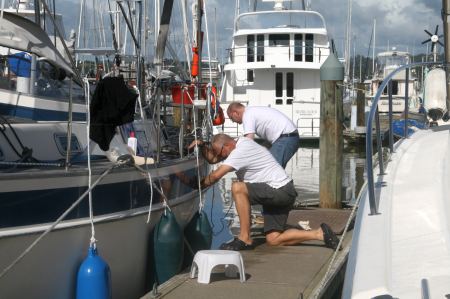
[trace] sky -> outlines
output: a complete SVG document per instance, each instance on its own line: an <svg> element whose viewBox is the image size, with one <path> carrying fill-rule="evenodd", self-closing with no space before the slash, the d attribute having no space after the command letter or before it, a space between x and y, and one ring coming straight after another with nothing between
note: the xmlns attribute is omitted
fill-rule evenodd
<svg viewBox="0 0 450 299"><path fill-rule="evenodd" d="M441 10L442 0L352 0L352 53L367 55L369 51L369 44L373 27L374 19L376 19L375 49L377 53L394 47L398 50L408 51L413 54L425 53L427 48L420 43L429 38L424 29L434 32L436 25L439 25L439 34L443 34L442 27ZM226 57L226 48L230 48L235 6L235 0L205 0L211 49L211 53L214 57L214 41L217 40L218 57ZM311 0L311 9L320 13L324 16L330 38L334 39L339 55L343 57L346 31L348 0ZM63 14L67 20L66 31L77 27L80 0L65 0L57 2L57 11L72 12ZM173 24L180 24L180 18L179 7L175 5L172 17ZM241 7L247 6L249 0L241 0ZM214 24L217 28L217 37L214 36ZM106 0L94 0L98 2L106 2ZM176 35L181 30L174 30ZM109 21L105 13L104 18ZM175 0L176 4L180 0ZM175 47L180 51L180 47Z"/></svg>

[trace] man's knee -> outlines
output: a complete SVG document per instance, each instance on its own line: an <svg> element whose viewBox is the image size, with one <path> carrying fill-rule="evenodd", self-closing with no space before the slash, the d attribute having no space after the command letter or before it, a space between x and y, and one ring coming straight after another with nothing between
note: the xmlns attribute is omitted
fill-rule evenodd
<svg viewBox="0 0 450 299"><path fill-rule="evenodd" d="M246 186L244 182L240 182L236 181L232 183L231 190L233 194L245 192L246 190Z"/></svg>
<svg viewBox="0 0 450 299"><path fill-rule="evenodd" d="M278 237L279 237L281 233L276 231L272 231L272 232L266 234L266 243L271 246L277 246L281 245L281 244Z"/></svg>

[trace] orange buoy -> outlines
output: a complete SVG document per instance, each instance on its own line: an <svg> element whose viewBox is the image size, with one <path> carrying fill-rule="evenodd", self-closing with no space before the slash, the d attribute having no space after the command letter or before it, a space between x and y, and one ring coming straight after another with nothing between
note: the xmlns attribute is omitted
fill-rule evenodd
<svg viewBox="0 0 450 299"><path fill-rule="evenodd" d="M191 69L191 74L193 77L197 77L198 76L199 66L199 58L198 47L193 47L192 49L193 53L193 57Z"/></svg>

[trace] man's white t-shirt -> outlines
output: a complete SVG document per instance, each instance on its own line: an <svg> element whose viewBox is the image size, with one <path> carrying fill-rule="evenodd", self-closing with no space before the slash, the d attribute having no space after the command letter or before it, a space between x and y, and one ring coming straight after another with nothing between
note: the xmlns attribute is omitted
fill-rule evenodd
<svg viewBox="0 0 450 299"><path fill-rule="evenodd" d="M284 186L291 181L284 169L281 167L268 150L251 139L244 137L240 137L237 141L236 147L223 162L223 164L230 166L234 169L239 180L251 183L266 183L270 186L277 189Z"/></svg>
<svg viewBox="0 0 450 299"><path fill-rule="evenodd" d="M297 129L293 122L281 112L273 108L260 106L249 106L245 108L242 121L244 131L244 135L251 133L255 133L261 138L273 143L278 139L281 134L289 134Z"/></svg>

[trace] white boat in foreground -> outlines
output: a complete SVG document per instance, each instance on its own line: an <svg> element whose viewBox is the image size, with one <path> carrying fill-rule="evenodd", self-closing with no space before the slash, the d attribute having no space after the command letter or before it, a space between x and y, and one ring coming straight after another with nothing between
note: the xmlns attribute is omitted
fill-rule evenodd
<svg viewBox="0 0 450 299"><path fill-rule="evenodd" d="M361 197L361 202L356 220L351 249L347 265L343 294L342 298L448 298L450 294L450 158L450 126L444 125L423 130L419 130L406 139L401 139L395 144L386 169L372 169L371 150L367 151L367 161L368 183ZM370 179L372 172L384 172L380 175L374 174ZM372 117L375 111L374 106L371 111ZM366 147L371 143L369 138Z"/></svg>

